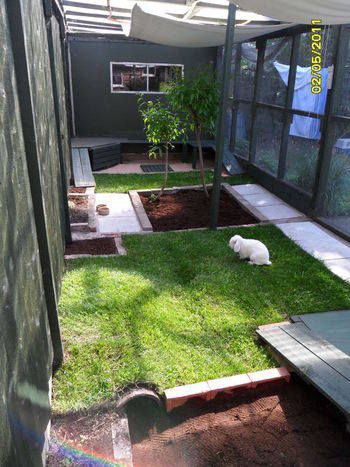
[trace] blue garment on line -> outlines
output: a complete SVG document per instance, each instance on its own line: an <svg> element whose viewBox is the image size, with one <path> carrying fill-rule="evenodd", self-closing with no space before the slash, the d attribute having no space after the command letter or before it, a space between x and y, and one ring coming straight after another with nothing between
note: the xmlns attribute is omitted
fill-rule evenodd
<svg viewBox="0 0 350 467"><path fill-rule="evenodd" d="M313 94L311 91L311 67L305 67L297 66L296 78L294 91L293 104L293 108L296 109L320 114L324 114L327 96L328 67L321 70L322 82L322 90L320 94ZM316 118L294 115L290 130L290 135L311 139L319 140L321 135L320 130L320 121ZM288 85L289 69L289 65L285 65L278 62L273 63L284 83Z"/></svg>

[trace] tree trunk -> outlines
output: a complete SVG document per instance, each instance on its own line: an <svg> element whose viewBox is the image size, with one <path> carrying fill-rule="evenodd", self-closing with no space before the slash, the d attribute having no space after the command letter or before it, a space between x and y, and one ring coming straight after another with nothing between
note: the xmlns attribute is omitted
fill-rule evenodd
<svg viewBox="0 0 350 467"><path fill-rule="evenodd" d="M165 171L162 188L161 189L157 196L154 199L154 201L159 199L162 196L167 185L168 179L169 158L169 156L168 145L166 145L165 150ZM162 152L161 147L159 150L162 158Z"/></svg>
<svg viewBox="0 0 350 467"><path fill-rule="evenodd" d="M165 152L165 172L163 184L159 197L160 196L163 194L165 188L166 188L168 180L168 176L169 160L169 154L168 145L166 145Z"/></svg>
<svg viewBox="0 0 350 467"><path fill-rule="evenodd" d="M203 187L206 197L209 198L209 195L206 184L205 175L204 165L202 148L201 141L200 133L200 129L196 128L196 138L198 149L199 163L200 169L200 173Z"/></svg>

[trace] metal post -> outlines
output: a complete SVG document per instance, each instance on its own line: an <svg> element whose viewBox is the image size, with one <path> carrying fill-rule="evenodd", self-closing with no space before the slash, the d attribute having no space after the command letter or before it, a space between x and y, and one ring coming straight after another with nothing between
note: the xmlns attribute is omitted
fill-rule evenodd
<svg viewBox="0 0 350 467"><path fill-rule="evenodd" d="M347 43L345 39L345 26L337 26L336 48L332 89L328 91L328 95L320 143L320 149L313 191L313 215L320 215L324 207L325 198L331 164L333 144L334 144L334 126L332 123L332 114L334 113L336 104L340 96L342 76L344 65L344 58L346 54Z"/></svg>
<svg viewBox="0 0 350 467"><path fill-rule="evenodd" d="M258 131L257 122L258 107L258 103L260 100L261 93L261 89L263 84L263 79L262 79L264 68L264 62L266 46L266 39L260 41L256 43L258 51L257 60L254 83L254 89L253 98L251 104L251 124L249 154L249 160L250 164L255 163L256 155Z"/></svg>
<svg viewBox="0 0 350 467"><path fill-rule="evenodd" d="M293 102L294 92L296 77L297 63L299 54L300 40L300 35L294 35L293 38L291 53L290 66L286 99L285 104L287 109L289 110L293 108ZM290 111L284 113L283 127L282 134L280 153L279 157L278 174L278 179L284 179L285 175L289 135L290 127L293 115Z"/></svg>
<svg viewBox="0 0 350 467"><path fill-rule="evenodd" d="M231 74L231 65L232 51L234 39L234 31L236 12L236 5L229 3L228 14L224 55L223 70L223 77L220 104L216 137L216 152L213 187L211 198L211 207L210 226L214 231L217 227L219 211L219 207L221 184L221 177L225 140L226 114L228 106Z"/></svg>
<svg viewBox="0 0 350 467"><path fill-rule="evenodd" d="M236 49L234 76L233 80L234 80L233 90L232 112L231 132L230 139L230 149L233 153L235 149L236 138L236 134L237 120L239 108L239 103L238 103L240 87L239 88L240 82L240 69L242 50L242 46L243 45L239 44Z"/></svg>

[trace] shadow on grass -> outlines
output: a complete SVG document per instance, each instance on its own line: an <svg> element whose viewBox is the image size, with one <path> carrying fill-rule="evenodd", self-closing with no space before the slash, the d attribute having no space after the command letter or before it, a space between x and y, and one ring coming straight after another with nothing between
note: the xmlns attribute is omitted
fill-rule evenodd
<svg viewBox="0 0 350 467"><path fill-rule="evenodd" d="M124 239L128 252L127 257L86 259L70 263L64 280L61 304L62 329L69 358L57 376L55 406L60 410L84 407L110 397L115 390L129 383L144 381L155 383L161 390L167 387L266 368L273 364L264 347L256 345L254 333L257 326L264 323L281 321L294 314L350 308L350 286L327 270L322 264L302 251L273 226L260 226L241 229L227 229L215 232L190 232L143 236L129 236ZM270 249L273 265L269 267L254 267L237 259L227 245L230 237L237 232L246 237L261 239ZM73 328L80 329L83 336L77 344Z"/></svg>

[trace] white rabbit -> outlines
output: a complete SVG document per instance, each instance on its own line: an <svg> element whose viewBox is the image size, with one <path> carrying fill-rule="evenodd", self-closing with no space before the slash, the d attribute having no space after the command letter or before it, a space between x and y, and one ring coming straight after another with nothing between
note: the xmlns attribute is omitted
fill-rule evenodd
<svg viewBox="0 0 350 467"><path fill-rule="evenodd" d="M234 235L229 242L229 247L239 254L240 259L250 259L249 264L262 265L270 265L272 264L269 259L269 252L266 246L261 242L257 240L251 239L245 239L238 235Z"/></svg>

